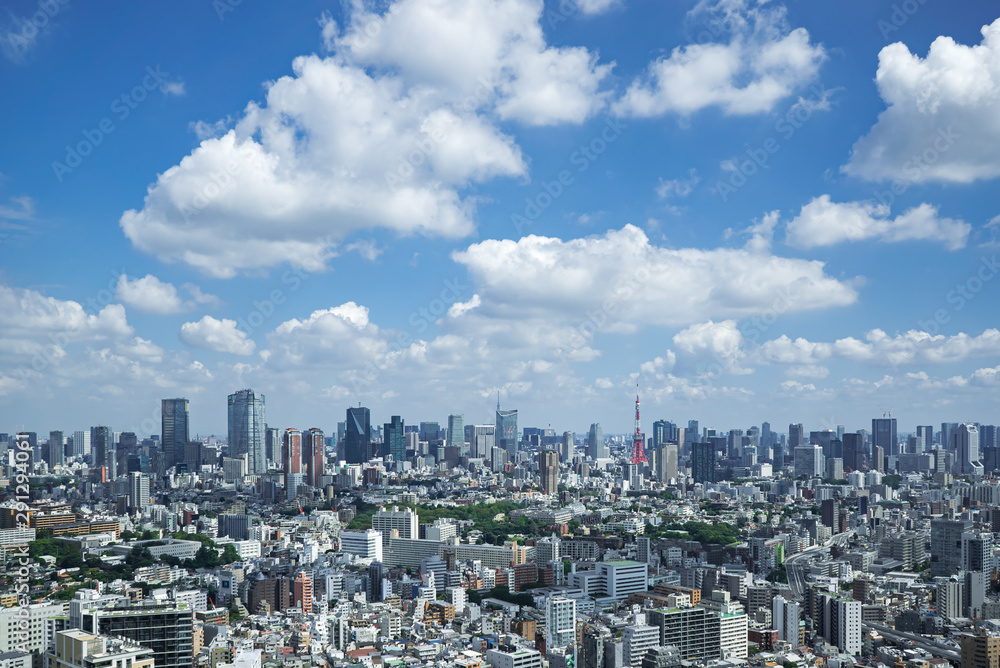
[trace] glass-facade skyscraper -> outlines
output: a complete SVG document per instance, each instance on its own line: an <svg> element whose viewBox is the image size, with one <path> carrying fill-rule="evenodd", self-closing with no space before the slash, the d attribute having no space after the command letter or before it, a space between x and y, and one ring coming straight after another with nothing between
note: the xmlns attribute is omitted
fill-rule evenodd
<svg viewBox="0 0 1000 668"><path fill-rule="evenodd" d="M161 440L165 466L167 469L183 459L185 445L189 440L189 401L183 398L161 399Z"/></svg>
<svg viewBox="0 0 1000 668"><path fill-rule="evenodd" d="M460 414L450 414L448 420L447 440L446 445L451 446L456 446L460 448L464 447L465 440L464 419L464 415Z"/></svg>
<svg viewBox="0 0 1000 668"><path fill-rule="evenodd" d="M251 389L244 389L228 396L228 437L230 457L238 457L247 454L247 474L252 475L259 475L267 472L267 464L265 446L265 432L266 428L265 411L265 398L263 394L256 393Z"/></svg>
<svg viewBox="0 0 1000 668"><path fill-rule="evenodd" d="M500 410L499 395L498 398L495 422L495 445L505 450L512 456L516 453L519 441L518 422L518 410Z"/></svg>
<svg viewBox="0 0 1000 668"><path fill-rule="evenodd" d="M383 442L384 440L383 454L391 455L394 462L406 461L406 438L405 434L404 423L401 417L397 415L391 417L391 421L384 424L383 433Z"/></svg>
<svg viewBox="0 0 1000 668"><path fill-rule="evenodd" d="M897 422L895 418L877 418L872 420L872 442L873 446L881 446L887 455L896 455L900 454L897 433Z"/></svg>
<svg viewBox="0 0 1000 668"><path fill-rule="evenodd" d="M345 438L344 443L344 457L348 464L358 464L367 462L372 456L371 430L370 419L370 410L365 407L352 407L347 409Z"/></svg>

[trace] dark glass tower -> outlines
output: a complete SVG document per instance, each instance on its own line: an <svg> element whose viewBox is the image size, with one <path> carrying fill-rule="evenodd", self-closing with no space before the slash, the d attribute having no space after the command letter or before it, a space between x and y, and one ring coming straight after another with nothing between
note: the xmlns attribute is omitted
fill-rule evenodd
<svg viewBox="0 0 1000 668"><path fill-rule="evenodd" d="M357 464L366 462L373 456L371 438L370 410L365 407L353 407L347 409L345 441L344 449L345 459L349 464Z"/></svg>
<svg viewBox="0 0 1000 668"><path fill-rule="evenodd" d="M161 438L165 467L169 468L183 459L185 445L189 440L189 403L186 398L161 399Z"/></svg>
<svg viewBox="0 0 1000 668"><path fill-rule="evenodd" d="M716 482L716 450L713 443L696 443L692 443L692 477L695 483Z"/></svg>

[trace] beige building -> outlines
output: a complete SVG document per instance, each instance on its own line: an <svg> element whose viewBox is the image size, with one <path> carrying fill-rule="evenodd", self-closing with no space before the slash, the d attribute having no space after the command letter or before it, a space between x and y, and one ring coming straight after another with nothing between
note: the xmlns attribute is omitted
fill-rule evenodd
<svg viewBox="0 0 1000 668"><path fill-rule="evenodd" d="M74 629L56 632L54 651L47 654L50 668L154 668L153 651L126 639L97 635Z"/></svg>

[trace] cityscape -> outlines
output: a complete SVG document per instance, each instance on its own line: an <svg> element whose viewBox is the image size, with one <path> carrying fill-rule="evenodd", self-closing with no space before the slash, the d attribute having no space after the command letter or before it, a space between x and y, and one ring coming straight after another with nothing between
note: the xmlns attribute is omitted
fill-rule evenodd
<svg viewBox="0 0 1000 668"><path fill-rule="evenodd" d="M1000 240L1000 5L977 0L342 0L119 3L112 9L67 0L6 0L0 10L0 316L0 668L1000 668Z"/></svg>

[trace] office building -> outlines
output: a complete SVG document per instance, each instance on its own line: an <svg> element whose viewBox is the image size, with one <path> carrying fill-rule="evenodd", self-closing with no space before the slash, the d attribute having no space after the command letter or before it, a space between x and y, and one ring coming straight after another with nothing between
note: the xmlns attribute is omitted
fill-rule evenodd
<svg viewBox="0 0 1000 668"><path fill-rule="evenodd" d="M659 627L644 625L632 625L625 627L623 635L623 657L625 665L635 668L640 668L643 659L649 650L659 646Z"/></svg>
<svg viewBox="0 0 1000 668"><path fill-rule="evenodd" d="M110 428L106 426L97 426L91 428L91 445L94 465L96 468L105 467L107 474L107 479L114 479L110 472L111 462L114 458L112 436Z"/></svg>
<svg viewBox="0 0 1000 668"><path fill-rule="evenodd" d="M325 448L325 436L323 431L317 428L311 428L303 434L302 449L302 457L305 467L306 484L317 489L323 488L323 478L326 463Z"/></svg>
<svg viewBox="0 0 1000 668"><path fill-rule="evenodd" d="M62 466L64 462L65 445L63 431L50 431L49 438L49 458L48 463L51 467Z"/></svg>
<svg viewBox="0 0 1000 668"><path fill-rule="evenodd" d="M252 475L260 475L267 472L267 463L265 447L265 396L250 389L244 389L228 396L228 434L229 454L232 458L247 455L247 474Z"/></svg>
<svg viewBox="0 0 1000 668"><path fill-rule="evenodd" d="M721 659L721 648L720 619L717 615L702 607L677 607L669 609L654 609L647 612L647 623L659 630L659 645L664 646L675 646L684 660L700 663Z"/></svg>
<svg viewBox="0 0 1000 668"><path fill-rule="evenodd" d="M803 423L794 423L789 425L789 429L787 443L788 450L794 453L794 449L805 444L804 438L805 434Z"/></svg>
<svg viewBox="0 0 1000 668"><path fill-rule="evenodd" d="M575 644L576 634L576 603L574 599L558 596L548 596L545 603L546 625L545 638L547 651L558 648L563 648Z"/></svg>
<svg viewBox="0 0 1000 668"><path fill-rule="evenodd" d="M594 460L601 459L605 459L609 457L608 449L604 441L603 431L600 423L592 423L588 435L587 456Z"/></svg>
<svg viewBox="0 0 1000 668"><path fill-rule="evenodd" d="M864 462L864 443L862 435L857 433L845 433L843 436L843 466L845 471L858 471L862 470Z"/></svg>
<svg viewBox="0 0 1000 668"><path fill-rule="evenodd" d="M648 591L648 564L634 561L621 560L615 561L597 562L596 567L596 573L605 596L616 599L623 599L633 593Z"/></svg>
<svg viewBox="0 0 1000 668"><path fill-rule="evenodd" d="M549 449L543 449L538 454L538 467L542 490L546 494L555 494L558 490L558 483L559 463L558 454L555 450Z"/></svg>
<svg viewBox="0 0 1000 668"><path fill-rule="evenodd" d="M446 437L446 445L460 448L460 452L464 452L465 439L464 422L464 415L460 414L450 414L448 420L448 427Z"/></svg>
<svg viewBox="0 0 1000 668"><path fill-rule="evenodd" d="M711 443L693 442L691 446L692 477L695 483L717 482L717 475L716 452L715 445Z"/></svg>
<svg viewBox="0 0 1000 668"><path fill-rule="evenodd" d="M965 633L960 636L960 668L1000 668L1000 634L995 627L981 627L970 633Z"/></svg>
<svg viewBox="0 0 1000 668"><path fill-rule="evenodd" d="M183 398L161 399L161 448L164 455L164 464L168 469L182 460L184 451L184 444L190 440L189 427L189 401Z"/></svg>
<svg viewBox="0 0 1000 668"><path fill-rule="evenodd" d="M861 601L825 594L820 597L823 610L820 616L823 621L822 636L830 643L837 646L842 652L856 656L860 655L862 647Z"/></svg>
<svg viewBox="0 0 1000 668"><path fill-rule="evenodd" d="M899 441L897 435L897 422L895 418L877 418L872 420L872 444L883 448L884 452L888 455L899 455Z"/></svg>
<svg viewBox="0 0 1000 668"><path fill-rule="evenodd" d="M486 659L493 668L542 668L542 656L537 650L501 644L498 648L486 650Z"/></svg>
<svg viewBox="0 0 1000 668"><path fill-rule="evenodd" d="M937 519L931 521L931 543L930 574L935 577L946 577L958 573L962 567L962 549L963 535L972 530L972 521Z"/></svg>
<svg viewBox="0 0 1000 668"><path fill-rule="evenodd" d="M730 591L712 591L710 598L701 600L698 604L718 616L719 620L720 642L720 658L725 659L746 659L748 655L748 618L742 604L731 599Z"/></svg>
<svg viewBox="0 0 1000 668"><path fill-rule="evenodd" d="M938 615L950 621L964 616L963 606L964 602L964 577L955 576L934 578L935 590L935 610Z"/></svg>
<svg viewBox="0 0 1000 668"><path fill-rule="evenodd" d="M394 462L401 462L406 460L406 446L405 425L400 415L391 416L390 422L384 423L383 430L383 444L382 453L391 457Z"/></svg>
<svg viewBox="0 0 1000 668"><path fill-rule="evenodd" d="M90 434L89 430L79 430L74 432L71 455L75 457L80 456L86 456L91 454L91 447Z"/></svg>
<svg viewBox="0 0 1000 668"><path fill-rule="evenodd" d="M961 570L980 572L988 574L992 573L994 569L994 560L993 553L994 547L993 534L988 532L971 532L962 533L961 555Z"/></svg>
<svg viewBox="0 0 1000 668"><path fill-rule="evenodd" d="M340 535L340 551L356 555L364 559L372 559L383 562L383 537L382 533L373 529L362 531L341 530Z"/></svg>
<svg viewBox="0 0 1000 668"><path fill-rule="evenodd" d="M953 433L952 437L955 444L957 457L955 466L957 474L982 476L984 472L984 467L980 461L979 430L977 424L963 423Z"/></svg>
<svg viewBox="0 0 1000 668"><path fill-rule="evenodd" d="M918 425L916 429L916 434L918 441L918 453L928 452L933 449L934 439L934 433L933 426L929 425Z"/></svg>
<svg viewBox="0 0 1000 668"><path fill-rule="evenodd" d="M562 461L571 462L573 458L574 448L575 434L569 430L563 433L561 442L560 457Z"/></svg>
<svg viewBox="0 0 1000 668"><path fill-rule="evenodd" d="M659 481L666 483L676 479L678 475L678 444L669 442L664 444L659 453L656 460L656 474Z"/></svg>
<svg viewBox="0 0 1000 668"><path fill-rule="evenodd" d="M140 472L133 472L129 474L129 507L131 511L141 511L149 505L150 501L150 481L147 474Z"/></svg>
<svg viewBox="0 0 1000 668"><path fill-rule="evenodd" d="M344 444L344 458L348 464L358 464L368 462L373 456L370 417L370 410L365 407L353 407L347 409L346 418L346 428Z"/></svg>
<svg viewBox="0 0 1000 668"><path fill-rule="evenodd" d="M152 650L156 668L187 668L193 666L193 610L187 606L181 608L170 605L144 605L138 606L107 608L87 611L82 614L82 631L133 640Z"/></svg>
<svg viewBox="0 0 1000 668"><path fill-rule="evenodd" d="M302 432L298 429L290 428L285 430L283 437L281 464L281 469L285 476L285 481L286 489L291 489L289 482L291 474L303 474L302 455Z"/></svg>
<svg viewBox="0 0 1000 668"><path fill-rule="evenodd" d="M411 508L400 509L395 506L390 510L380 508L372 517L372 528L382 534L384 546L393 536L394 531L398 532L398 538L405 539L419 539L418 516Z"/></svg>
<svg viewBox="0 0 1000 668"><path fill-rule="evenodd" d="M251 523L251 519L250 515L244 514L220 514L218 517L218 524L217 533L218 537L227 537L237 541L248 540Z"/></svg>
<svg viewBox="0 0 1000 668"><path fill-rule="evenodd" d="M825 472L825 460L821 446L817 445L802 445L794 449L794 471L796 477L805 477L810 478L823 476Z"/></svg>
<svg viewBox="0 0 1000 668"><path fill-rule="evenodd" d="M499 394L495 419L494 433L495 435L495 445L506 451L510 456L516 453L520 439L518 428L518 410L500 410Z"/></svg>
<svg viewBox="0 0 1000 668"><path fill-rule="evenodd" d="M47 649L46 629L48 622L54 618L64 617L64 605L58 604L42 603L0 608L0 653L19 651L42 653Z"/></svg>
<svg viewBox="0 0 1000 668"><path fill-rule="evenodd" d="M133 640L97 635L76 629L55 631L52 651L47 653L48 668L154 668L155 660L153 651Z"/></svg>

